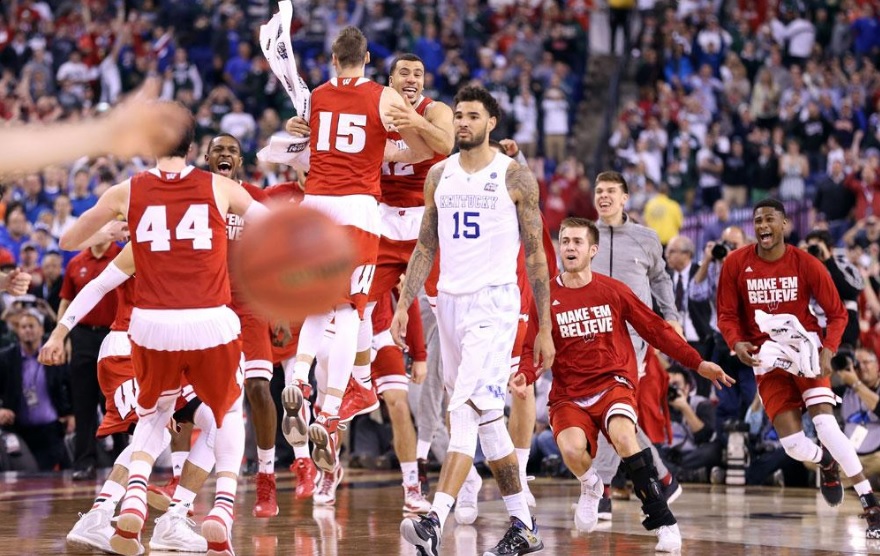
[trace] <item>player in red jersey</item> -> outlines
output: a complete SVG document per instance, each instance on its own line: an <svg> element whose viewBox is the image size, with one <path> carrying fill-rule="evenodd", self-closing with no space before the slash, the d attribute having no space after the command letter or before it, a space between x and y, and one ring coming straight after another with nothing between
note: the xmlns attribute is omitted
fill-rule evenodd
<svg viewBox="0 0 880 556"><path fill-rule="evenodd" d="M226 213L232 212L248 219L258 218L267 211L238 184L227 178L188 166L186 160L194 135L194 124L173 152L158 159L157 166L110 188L61 239L61 248L77 248L109 221L126 216L132 233L132 251L139 278L129 331L134 366L139 388L138 403L139 421L133 436L134 447L127 490L111 545L120 554L137 554L141 552L140 535L146 515L146 489L152 466L161 448L162 432L172 414L183 376L193 387L199 398L212 410L218 427L214 445L217 473L217 493L214 506L201 526L210 554L233 554L230 540L238 472L245 446L241 402L241 360L240 321L228 306L231 300L227 266Z"/></svg>
<svg viewBox="0 0 880 556"><path fill-rule="evenodd" d="M277 419L276 408L269 387L273 372L271 342L267 333L268 321L248 308L235 281L231 279L232 301L231 308L240 319L242 344L245 363L245 388L256 437L258 464L256 479L257 494L252 514L257 517L272 517L278 514L274 466ZM223 133L215 136L210 141L205 159L211 172L238 181L238 173L243 163L240 141L232 135ZM239 241L244 229L244 218L232 213L227 213L227 238L234 244ZM262 189L245 182L239 182L253 199L265 204L269 197ZM230 245L229 254L231 258L236 246Z"/></svg>
<svg viewBox="0 0 880 556"><path fill-rule="evenodd" d="M733 347L738 359L755 369L760 397L786 452L793 459L818 463L821 470L821 491L829 505L841 504L843 492L839 477L839 467L853 481L868 522L866 538L880 539L880 509L853 445L840 428L833 414L836 398L830 387L831 362L849 318L828 271L816 258L801 250L784 243L783 232L786 222L785 205L774 199L767 199L755 205L753 218L758 244L737 249L726 258L719 279L717 299L718 327L728 345ZM760 310L772 316L787 315L812 338L802 340L822 347L818 359L820 368L805 369L806 376L797 376L773 364L781 361L757 353L771 338L759 329L755 313ZM821 446L816 446L803 432L801 421L804 409L810 412ZM825 312L827 321L825 334L810 309L810 299L814 298Z"/></svg>
<svg viewBox="0 0 880 556"><path fill-rule="evenodd" d="M307 423L300 414L304 399L308 397L308 373L328 323L334 319L336 328L329 360L328 394L320 414L307 430L314 445L312 455L317 465L329 473L336 467L336 435L342 398L353 371L359 376L369 376L369 355L372 332L370 321L363 316L374 275L379 241L379 207L381 166L383 161L413 163L430 157L430 150L418 134L405 125L407 115L414 110L395 90L364 78L364 67L369 61L366 37L355 27L345 27L332 45L332 60L337 76L319 87L312 94L309 120L311 169L307 179L303 205L323 212L348 229L360 255L351 278L350 294L329 313L307 317L302 327L292 383L285 388L281 399L285 409L283 427L305 433ZM402 125L400 132L409 149L401 150L387 140L390 128L398 123Z"/></svg>
<svg viewBox="0 0 880 556"><path fill-rule="evenodd" d="M600 432L606 436L620 455L641 501L645 528L656 532L658 538L657 551L670 552L681 549L681 538L676 521L663 497L651 451L640 448L636 438L637 406L635 391L638 380L636 355L629 338L628 323L643 336L651 338L659 347L716 384L730 385L734 382L714 363L706 362L664 321L639 299L628 286L614 279L592 272L591 261L598 251L599 232L595 224L583 218L567 218L561 225L560 243L563 271L551 284L552 336L558 351L553 366L554 378L550 393L550 422L565 463L581 482L581 494L575 514L575 527L584 532L592 531L598 520L598 503L602 493L602 482L591 466ZM518 374L511 385L521 396L527 382L525 374Z"/></svg>

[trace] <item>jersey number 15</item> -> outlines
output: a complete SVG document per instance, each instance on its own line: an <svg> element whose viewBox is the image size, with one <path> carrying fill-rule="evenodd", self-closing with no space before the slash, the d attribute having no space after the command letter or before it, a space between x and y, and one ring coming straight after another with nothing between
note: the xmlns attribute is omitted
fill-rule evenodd
<svg viewBox="0 0 880 556"><path fill-rule="evenodd" d="M468 239L474 239L480 237L480 227L477 219L481 214L478 212L453 212L454 226L453 240L462 237Z"/></svg>
<svg viewBox="0 0 880 556"><path fill-rule="evenodd" d="M331 134L333 134L335 151L351 154L359 153L364 150L366 142L366 135L367 115L362 115L341 113L337 115L332 112L319 112L318 136L316 147L317 151L331 151ZM334 127L334 116L336 120Z"/></svg>

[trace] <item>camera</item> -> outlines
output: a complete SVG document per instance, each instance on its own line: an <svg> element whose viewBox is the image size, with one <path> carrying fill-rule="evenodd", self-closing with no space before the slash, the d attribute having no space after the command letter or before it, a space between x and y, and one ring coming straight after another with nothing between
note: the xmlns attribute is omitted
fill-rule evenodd
<svg viewBox="0 0 880 556"><path fill-rule="evenodd" d="M819 258L821 254L821 250L819 246L815 244L812 244L807 246L806 251L811 255L817 258Z"/></svg>
<svg viewBox="0 0 880 556"><path fill-rule="evenodd" d="M711 253L713 259L717 261L723 261L729 253L731 251L735 248L727 242L717 242L713 247Z"/></svg>
<svg viewBox="0 0 880 556"><path fill-rule="evenodd" d="M671 402L678 398L681 394L681 390L677 384L672 383L668 385L667 398L668 402Z"/></svg>
<svg viewBox="0 0 880 556"><path fill-rule="evenodd" d="M832 358L830 364L833 371L837 372L846 370L851 364L854 370L859 369L859 362L856 360L854 352L848 347L841 347L837 353Z"/></svg>

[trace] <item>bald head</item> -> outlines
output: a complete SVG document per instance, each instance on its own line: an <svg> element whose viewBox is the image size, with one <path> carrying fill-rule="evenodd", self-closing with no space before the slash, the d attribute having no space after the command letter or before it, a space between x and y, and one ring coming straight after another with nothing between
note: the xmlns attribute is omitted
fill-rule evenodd
<svg viewBox="0 0 880 556"><path fill-rule="evenodd" d="M721 236L721 241L729 244L735 248L739 248L747 244L746 236L742 228L738 226L730 226L725 228Z"/></svg>
<svg viewBox="0 0 880 556"><path fill-rule="evenodd" d="M687 237L679 235L673 237L668 243L666 249L666 256L669 267L676 271L683 271L692 261L694 254L694 243Z"/></svg>

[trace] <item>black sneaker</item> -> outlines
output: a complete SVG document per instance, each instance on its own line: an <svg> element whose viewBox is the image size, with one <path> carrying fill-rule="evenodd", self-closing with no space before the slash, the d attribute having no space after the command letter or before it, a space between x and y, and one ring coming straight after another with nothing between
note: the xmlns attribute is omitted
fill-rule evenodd
<svg viewBox="0 0 880 556"><path fill-rule="evenodd" d="M598 516L599 520L606 521L610 521L612 518L612 501L610 497L603 496L599 501L598 510Z"/></svg>
<svg viewBox="0 0 880 556"><path fill-rule="evenodd" d="M534 516L532 519L532 527L530 530L519 518L510 517L510 527L502 539L495 547L483 553L483 556L516 556L538 552L544 548L543 542L538 535L537 525Z"/></svg>
<svg viewBox="0 0 880 556"><path fill-rule="evenodd" d="M401 522L400 529L401 536L409 543L415 546L419 556L439 556L439 549L441 533L439 518L433 511L426 515L405 519Z"/></svg>
<svg viewBox="0 0 880 556"><path fill-rule="evenodd" d="M428 463L426 459L417 459L418 475L418 479L420 484L421 490L423 496L428 496L430 489L429 481L428 476Z"/></svg>
<svg viewBox="0 0 880 556"><path fill-rule="evenodd" d="M876 506L871 506L865 509L865 513L861 514L860 517L865 518L867 522L868 526L866 530L866 539L880 539L880 507Z"/></svg>
<svg viewBox="0 0 880 556"><path fill-rule="evenodd" d="M821 493L827 504L834 506L841 504L843 497L843 488L840 479L839 469L837 462L832 460L830 464L824 467L820 466L820 472L821 476L820 483L820 487Z"/></svg>

